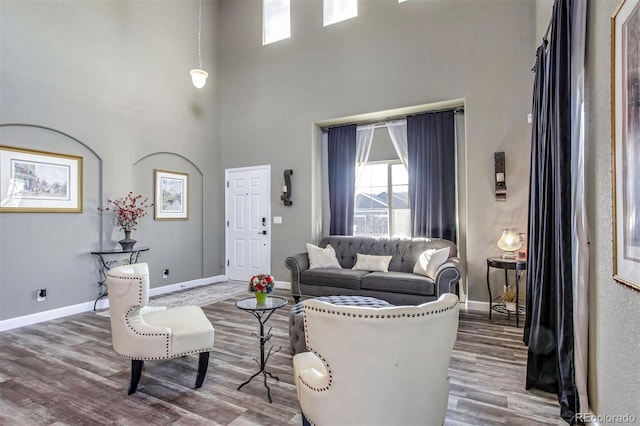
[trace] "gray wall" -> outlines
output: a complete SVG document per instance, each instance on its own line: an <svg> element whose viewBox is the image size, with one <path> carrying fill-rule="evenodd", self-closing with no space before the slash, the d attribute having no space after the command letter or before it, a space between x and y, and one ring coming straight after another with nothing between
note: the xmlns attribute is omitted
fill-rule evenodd
<svg viewBox="0 0 640 426"><path fill-rule="evenodd" d="M637 361L640 350L640 295L615 283L613 279L612 217L610 74L610 18L619 2L615 0L590 0L588 4L586 96L586 113L588 118L587 137L587 194L591 263L590 273L589 394L592 411L597 415L632 414L640 422L640 368Z"/></svg>
<svg viewBox="0 0 640 426"><path fill-rule="evenodd" d="M87 252L99 248L101 222L96 208L101 200L133 190L151 196L153 168L189 172L193 185L190 223L144 220L134 237L152 249L144 258L151 264L153 286L224 273L223 168L271 163L273 215L283 216L283 225L273 225L273 271L278 279L289 280L283 261L288 254L304 250L304 244L320 233L321 216L312 178L317 178L320 135L313 123L338 117L465 97L466 177L461 184L469 213L466 228L471 300L485 300L484 257L498 253L495 245L501 226L526 227L529 128L524 119L530 108L533 54L549 19L552 1L459 1L360 2L359 18L322 29L320 2L293 2L292 39L261 47L260 1L221 1L219 12L211 1L203 1L203 57L211 78L200 92L192 87L186 72L196 63L196 1L132 2L31 2L3 0L0 4L0 123L26 123L58 130L19 126L0 127L0 143L82 156L84 160L84 212L80 214L0 214L0 320L83 302L95 296L96 265ZM640 372L636 360L640 349L640 297L612 281L609 17L619 0L590 0L587 46L588 208L591 236L589 394L595 414L640 413ZM506 203L493 202L493 151L506 151L509 194ZM294 206L285 208L278 200L282 169L294 168ZM122 235L104 219L104 248L113 247ZM50 290L46 302L36 303L34 290L45 286ZM157 272L166 266L173 270L169 280L161 280Z"/></svg>
<svg viewBox="0 0 640 426"><path fill-rule="evenodd" d="M291 279L283 261L289 255L304 251L304 244L327 232L320 227L321 219L318 191L313 179L319 168L319 133L313 123L359 114L464 98L466 127L465 200L468 207L468 223L465 223L469 274L469 299L486 301L486 257L499 254L496 244L503 226L525 228L529 157L530 131L526 118L531 102L535 3L530 1L411 1L401 4L393 1L359 2L359 17L323 28L321 2L292 2L292 38L265 46L261 45L261 2L232 0L220 2L220 122L223 168L269 163L273 166L272 193L277 195L283 169L294 168L293 206L285 208L274 194L272 214L283 217L283 225L273 225L272 273L281 281ZM506 151L508 198L504 203L494 201L493 153L497 151ZM501 277L496 270L496 284L501 285Z"/></svg>
<svg viewBox="0 0 640 426"><path fill-rule="evenodd" d="M194 1L133 2L125 1L4 1L0 2L1 75L0 88L0 123L25 123L54 129L59 132L37 128L14 126L0 128L0 144L78 155L84 158L84 211L80 213L0 213L0 320L90 301L97 295L97 266L89 251L100 249L100 217L97 208L102 200L126 195L131 189L153 199L153 168L191 173L191 218L185 222L161 222L153 220L153 211L131 236L152 249L140 259L150 263L152 287L223 274L223 173L220 168L214 28L217 12L216 2L203 0L202 52L206 69L212 72L206 87L198 91L192 86L188 72L196 64L198 3ZM103 248L114 248L124 235L115 228L112 217L103 217ZM47 301L39 303L35 301L35 290L44 287L48 290ZM160 274L162 268L171 268L171 277L162 281Z"/></svg>

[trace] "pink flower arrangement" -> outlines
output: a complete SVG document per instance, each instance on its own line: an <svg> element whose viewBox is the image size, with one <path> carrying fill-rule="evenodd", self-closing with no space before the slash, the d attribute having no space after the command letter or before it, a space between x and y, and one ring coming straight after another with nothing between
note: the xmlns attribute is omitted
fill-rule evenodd
<svg viewBox="0 0 640 426"><path fill-rule="evenodd" d="M135 230L139 219L147 215L147 209L153 206L153 203L148 203L148 197L143 199L142 195L135 195L131 192L129 192L126 197L112 200L111 198L106 201L112 205L103 209L99 208L100 211L106 211L111 210L116 214L118 226L119 226L121 230L128 231Z"/></svg>
<svg viewBox="0 0 640 426"><path fill-rule="evenodd" d="M272 276L268 274L259 274L251 277L249 284L249 291L253 292L264 293L269 293L273 290L274 284L274 280Z"/></svg>

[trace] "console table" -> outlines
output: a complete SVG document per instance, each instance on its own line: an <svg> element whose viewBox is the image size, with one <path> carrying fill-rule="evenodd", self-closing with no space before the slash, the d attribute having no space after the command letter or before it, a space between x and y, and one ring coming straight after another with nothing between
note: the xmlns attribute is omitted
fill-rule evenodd
<svg viewBox="0 0 640 426"><path fill-rule="evenodd" d="M100 292L98 296L95 300L93 310L95 311L98 300L107 295L106 276L106 272L115 264L124 262L124 264L130 264L137 263L140 253L150 250L148 247L139 247L126 250L119 249L92 251L91 254L97 256L100 261L100 271L101 279L98 283L98 288Z"/></svg>
<svg viewBox="0 0 640 426"><path fill-rule="evenodd" d="M504 269L505 281L505 285L508 285L508 270L515 270L516 306L514 313L516 318L516 327L519 327L519 315L526 315L526 309L518 303L519 301L519 281L521 271L525 271L527 268L527 260L518 258L514 259L506 259L499 257L487 258L487 286L489 294L489 302L490 306L489 315L489 319L491 319L492 310L510 316L511 311L507 310L505 303L502 302L501 297L496 298L497 303L493 303L494 301L492 297L490 282L490 268Z"/></svg>

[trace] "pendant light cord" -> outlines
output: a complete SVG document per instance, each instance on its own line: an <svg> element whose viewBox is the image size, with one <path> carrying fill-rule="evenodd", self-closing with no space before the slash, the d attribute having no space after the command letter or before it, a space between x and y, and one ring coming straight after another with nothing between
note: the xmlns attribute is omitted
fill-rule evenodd
<svg viewBox="0 0 640 426"><path fill-rule="evenodd" d="M198 38L198 69L202 69L201 45L201 12L202 0L199 0L199 17Z"/></svg>

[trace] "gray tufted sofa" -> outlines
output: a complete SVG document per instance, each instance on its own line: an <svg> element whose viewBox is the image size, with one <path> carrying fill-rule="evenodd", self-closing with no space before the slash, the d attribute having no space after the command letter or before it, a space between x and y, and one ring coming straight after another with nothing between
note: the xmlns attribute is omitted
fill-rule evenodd
<svg viewBox="0 0 640 426"><path fill-rule="evenodd" d="M415 238L411 239L361 237L344 236L330 236L322 239L319 246L324 248L328 243L335 249L338 260L343 269L326 269L322 268L310 269L307 253L300 253L289 257L284 261L291 274L291 289L293 298L297 303L302 296L356 295L375 297L395 305L415 305L434 300L444 293L458 293L458 283L464 273L464 269L457 255L457 247L453 242L442 239ZM429 249L437 249L450 246L449 260L438 269L435 280L413 273L414 266L420 254ZM370 272L351 269L355 263L357 253L373 255L393 255L389 266L389 272Z"/></svg>

